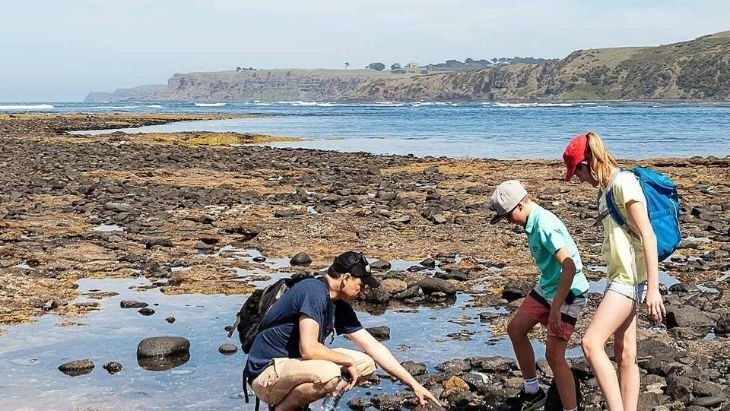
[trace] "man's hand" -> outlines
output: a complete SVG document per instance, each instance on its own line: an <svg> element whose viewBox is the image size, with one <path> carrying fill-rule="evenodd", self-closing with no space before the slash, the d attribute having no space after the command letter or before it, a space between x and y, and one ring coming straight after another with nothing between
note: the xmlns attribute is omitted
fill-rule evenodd
<svg viewBox="0 0 730 411"><path fill-rule="evenodd" d="M350 375L350 380L349 384L345 387L345 391L349 391L350 390L357 385L359 376L355 364L345 367L343 367L346 372Z"/></svg>
<svg viewBox="0 0 730 411"><path fill-rule="evenodd" d="M432 393L419 384L417 384L413 389L414 393L417 397L421 406L427 406L429 401L429 400L439 407L443 407L443 405L434 397Z"/></svg>
<svg viewBox="0 0 730 411"><path fill-rule="evenodd" d="M648 312L649 319L654 322L658 322L662 320L666 314L666 310L664 306L662 297L657 288L653 290L649 290L647 294L646 301Z"/></svg>
<svg viewBox="0 0 730 411"><path fill-rule="evenodd" d="M548 330L556 336L560 336L562 331L560 306L555 306L556 302L554 301L550 311L548 322Z"/></svg>

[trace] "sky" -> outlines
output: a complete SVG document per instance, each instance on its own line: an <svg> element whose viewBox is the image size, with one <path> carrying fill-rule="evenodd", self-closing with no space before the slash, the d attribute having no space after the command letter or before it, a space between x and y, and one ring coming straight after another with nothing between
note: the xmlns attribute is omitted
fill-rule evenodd
<svg viewBox="0 0 730 411"><path fill-rule="evenodd" d="M0 8L0 102L45 102L82 101L89 91L104 91L150 84L164 84L173 73L228 70L238 66L260 68L344 68L345 61L360 69L373 62L430 64L453 59L525 56L561 59L576 49L628 46L650 46L688 40L710 33L730 30L730 1L660 1L524 0L502 1L480 0L108 0L5 0Z"/></svg>

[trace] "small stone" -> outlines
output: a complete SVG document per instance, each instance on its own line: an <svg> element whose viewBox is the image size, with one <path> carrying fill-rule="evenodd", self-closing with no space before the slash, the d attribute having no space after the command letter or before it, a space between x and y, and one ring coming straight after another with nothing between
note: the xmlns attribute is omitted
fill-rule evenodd
<svg viewBox="0 0 730 411"><path fill-rule="evenodd" d="M238 349L236 345L230 343L226 343L221 345L218 349L218 351L222 354L226 355L230 355L236 353Z"/></svg>
<svg viewBox="0 0 730 411"><path fill-rule="evenodd" d="M106 370L111 374L114 374L120 371L123 367L121 363L113 361L111 361L107 363L102 367Z"/></svg>
<svg viewBox="0 0 730 411"><path fill-rule="evenodd" d="M155 312L155 310L151 308L146 307L138 310L138 312L142 315L146 316L150 316L154 314Z"/></svg>
<svg viewBox="0 0 730 411"><path fill-rule="evenodd" d="M122 300L120 303L120 307L124 309L133 308L143 308L148 306L148 303L132 300Z"/></svg>
<svg viewBox="0 0 730 411"><path fill-rule="evenodd" d="M173 323L176 321L176 318L172 316L168 316L170 317L165 318L165 322L166 320L167 322L172 324Z"/></svg>
<svg viewBox="0 0 730 411"><path fill-rule="evenodd" d="M256 256L258 257L254 257L253 260L254 262L261 263L266 261L266 258L262 256Z"/></svg>
<svg viewBox="0 0 730 411"><path fill-rule="evenodd" d="M94 367L94 363L89 359L83 359L81 360L76 360L65 363L59 366L58 369L65 374L71 376L77 376L87 374L91 372Z"/></svg>
<svg viewBox="0 0 730 411"><path fill-rule="evenodd" d="M382 271L389 270L391 267L391 263L380 259L370 264L371 269L376 270L384 270Z"/></svg>
<svg viewBox="0 0 730 411"><path fill-rule="evenodd" d="M213 250L214 246L205 242L201 241L197 243L196 243L194 247L196 250L201 251L208 252Z"/></svg>

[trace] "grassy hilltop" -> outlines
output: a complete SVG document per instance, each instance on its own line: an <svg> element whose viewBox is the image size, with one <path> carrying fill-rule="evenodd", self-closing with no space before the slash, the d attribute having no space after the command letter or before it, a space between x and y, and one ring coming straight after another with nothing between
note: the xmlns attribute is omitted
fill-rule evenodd
<svg viewBox="0 0 730 411"><path fill-rule="evenodd" d="M548 60L533 64L513 64L463 72L441 72L421 74L419 70L393 72L368 70L293 69L251 70L176 74L168 80L167 86L145 89L119 90L113 93L91 93L86 101L123 101L128 100L221 102L302 100L313 101L384 101L453 100L460 101L512 100L593 100L616 99L638 100L657 99L684 99L718 101L730 101L730 31L704 36L690 41L652 47L633 47L577 50L561 60Z"/></svg>

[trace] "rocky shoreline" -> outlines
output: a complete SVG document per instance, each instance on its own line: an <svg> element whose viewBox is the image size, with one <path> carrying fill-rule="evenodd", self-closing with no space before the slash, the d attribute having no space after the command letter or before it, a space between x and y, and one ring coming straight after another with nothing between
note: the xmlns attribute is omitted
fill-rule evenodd
<svg viewBox="0 0 730 411"><path fill-rule="evenodd" d="M536 274L521 231L506 225L489 226L488 196L495 185L508 178L520 178L537 201L563 219L577 241L591 280L601 279L600 231L593 228L595 191L562 180L563 165L556 161L455 160L443 157L382 156L240 145L265 139L242 135L224 138L213 133L169 134L153 141L139 135L119 133L102 136L74 136L66 133L73 130L121 128L185 120L223 118L211 115L70 115L0 115L0 163L3 167L0 213L0 326L29 321L48 311L71 316L94 308L93 304L68 304L77 296L76 279L144 276L165 293L246 294L255 286L237 279L236 268L294 272L323 268L338 252L355 248L381 260L379 273L388 286L364 299L381 307L402 299L406 304L448 303L454 292L472 293L474 306L507 308L511 313L534 282ZM670 315L665 325L649 325L645 312L640 312L641 409L729 409L730 333L730 158L651 159L623 164L651 166L669 175L679 185L682 204L683 248L659 267L681 282L663 290ZM517 390L518 373L512 359L472 358L442 364L437 372L418 376L451 407L492 407ZM267 256L288 258L305 251L314 262L275 270L265 264L230 259L231 249L256 249ZM585 409L600 409L600 391L582 359L576 359L574 369L583 381ZM407 394L351 400L351 408L361 408L369 403L383 410L414 405ZM389 270L386 263L396 260L424 261L408 270ZM577 330L580 336L599 300L593 295ZM495 334L502 333L507 315L488 319ZM486 287L476 288L487 275L490 279Z"/></svg>

